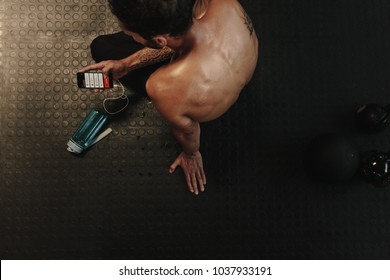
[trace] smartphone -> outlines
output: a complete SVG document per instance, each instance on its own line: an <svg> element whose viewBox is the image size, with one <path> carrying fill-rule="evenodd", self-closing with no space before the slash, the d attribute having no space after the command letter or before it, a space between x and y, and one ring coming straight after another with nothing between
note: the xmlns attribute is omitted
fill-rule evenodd
<svg viewBox="0 0 390 280"><path fill-rule="evenodd" d="M106 89L111 88L113 87L113 83L112 74L109 74L109 76L105 76L102 72L78 72L77 75L77 80L78 86L79 88L96 89Z"/></svg>

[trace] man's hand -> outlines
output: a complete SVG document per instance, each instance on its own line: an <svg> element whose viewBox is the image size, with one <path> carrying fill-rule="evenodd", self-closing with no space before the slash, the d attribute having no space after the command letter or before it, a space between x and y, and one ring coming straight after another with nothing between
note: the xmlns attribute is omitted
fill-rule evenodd
<svg viewBox="0 0 390 280"><path fill-rule="evenodd" d="M194 155L189 155L183 152L181 153L170 167L169 173L173 173L178 165L182 168L186 178L186 181L190 191L198 195L200 190L202 193L204 190L204 185L206 185L206 177L204 172L203 165L202 156L198 150Z"/></svg>
<svg viewBox="0 0 390 280"><path fill-rule="evenodd" d="M85 72L93 70L96 71L103 72L104 75L109 75L107 74L111 73L113 77L113 79L119 79L128 74L129 70L124 60L105 60L107 61L98 62L100 63L90 65L80 70L80 72Z"/></svg>

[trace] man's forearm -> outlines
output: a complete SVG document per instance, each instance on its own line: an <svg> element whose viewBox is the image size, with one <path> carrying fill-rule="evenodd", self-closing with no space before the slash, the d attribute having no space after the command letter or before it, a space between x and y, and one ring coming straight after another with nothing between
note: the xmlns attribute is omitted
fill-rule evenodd
<svg viewBox="0 0 390 280"><path fill-rule="evenodd" d="M159 49L145 48L121 60L126 66L128 70L129 71L130 71L150 65L163 61L167 59L171 58L174 53L174 51L167 47L163 47L165 48Z"/></svg>
<svg viewBox="0 0 390 280"><path fill-rule="evenodd" d="M179 129L173 128L173 133L178 142L181 144L184 153L188 155L194 155L198 150L199 152L200 142L200 126L198 122L193 125L193 127L192 131L183 132L185 131Z"/></svg>

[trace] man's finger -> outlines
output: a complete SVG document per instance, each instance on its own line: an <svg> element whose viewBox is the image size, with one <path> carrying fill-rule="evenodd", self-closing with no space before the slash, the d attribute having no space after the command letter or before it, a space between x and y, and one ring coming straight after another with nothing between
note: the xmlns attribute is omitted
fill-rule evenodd
<svg viewBox="0 0 390 280"><path fill-rule="evenodd" d="M200 194L199 193L198 189L197 182L195 174L191 174L191 180L192 186L196 195Z"/></svg>
<svg viewBox="0 0 390 280"><path fill-rule="evenodd" d="M179 164L179 161L176 159L172 165L170 167L169 172L172 173L174 172Z"/></svg>
<svg viewBox="0 0 390 280"><path fill-rule="evenodd" d="M202 180L204 185L206 185L207 182L205 173L202 167L201 170L200 169Z"/></svg>
<svg viewBox="0 0 390 280"><path fill-rule="evenodd" d="M200 191L203 192L204 190L204 182L199 172L198 173L197 171L196 176L199 186Z"/></svg>
<svg viewBox="0 0 390 280"><path fill-rule="evenodd" d="M194 193L194 189L192 185L190 176L187 172L187 174L185 174L186 180L186 182L188 186L191 193Z"/></svg>
<svg viewBox="0 0 390 280"><path fill-rule="evenodd" d="M81 72L86 72L91 70L95 70L103 68L105 65L104 61L99 63L90 65L83 68L78 71Z"/></svg>

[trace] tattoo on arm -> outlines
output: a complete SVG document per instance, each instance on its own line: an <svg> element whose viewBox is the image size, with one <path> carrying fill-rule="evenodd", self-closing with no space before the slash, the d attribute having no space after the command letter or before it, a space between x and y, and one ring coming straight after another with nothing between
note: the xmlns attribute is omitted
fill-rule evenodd
<svg viewBox="0 0 390 280"><path fill-rule="evenodd" d="M165 60L171 58L174 53L174 51L167 47L160 49L144 48L134 54L133 55L137 62L137 63L130 67L130 70L141 68L145 66L151 65Z"/></svg>
<svg viewBox="0 0 390 280"><path fill-rule="evenodd" d="M254 27L252 21L248 15L245 11L246 10L242 9L243 17L242 17L244 21L244 23L247 27L251 37L252 37L252 36L254 32Z"/></svg>

